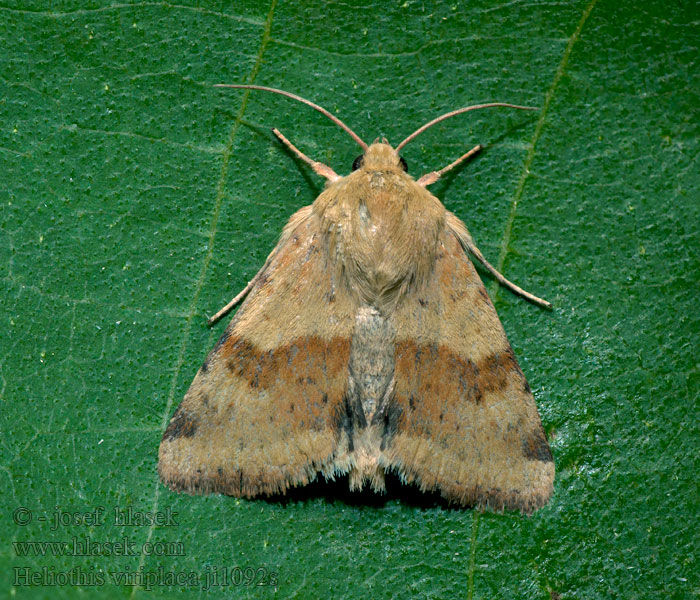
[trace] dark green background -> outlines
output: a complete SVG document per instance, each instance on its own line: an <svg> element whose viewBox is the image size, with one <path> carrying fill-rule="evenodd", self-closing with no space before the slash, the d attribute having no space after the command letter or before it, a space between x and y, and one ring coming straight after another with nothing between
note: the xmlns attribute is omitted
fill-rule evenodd
<svg viewBox="0 0 700 600"><path fill-rule="evenodd" d="M197 587L12 588L12 566L103 573L138 569L204 573L209 567L264 567L278 575L277 587L214 589L206 597L387 598L687 598L698 596L698 443L699 147L698 7L694 2L583 2L361 3L139 3L4 1L0 7L0 268L2 307L0 318L0 486L0 593L22 597L204 597ZM211 88L216 83L257 82L301 93L338 114L367 141L384 134L394 143L441 112L476 102L501 100L539 107L537 114L491 109L442 123L406 148L404 155L414 176L444 166L478 141L489 146L479 157L430 189L468 225L482 252L512 280L555 303L550 314L485 281L532 388L557 461L555 492L550 504L530 518L455 509L396 484L386 498L345 493L345 484L312 486L286 502L175 495L158 483L155 470L159 440L169 418L226 322L208 330L204 318L228 301L258 270L290 214L316 197L323 184L306 166L295 161L268 132L275 125L305 152L345 174L359 149L339 128L308 108L277 96ZM94 541L182 541L185 557L18 557L12 542L65 540L89 535ZM70 526L51 532L49 519L57 505L68 512L117 507L177 511L178 527ZM20 505L32 510L33 523L17 527L11 516Z"/></svg>

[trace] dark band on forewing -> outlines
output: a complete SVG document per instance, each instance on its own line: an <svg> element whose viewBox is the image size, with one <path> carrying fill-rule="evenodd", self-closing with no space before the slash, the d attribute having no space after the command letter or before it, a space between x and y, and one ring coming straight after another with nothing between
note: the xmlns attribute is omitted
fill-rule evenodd
<svg viewBox="0 0 700 600"><path fill-rule="evenodd" d="M475 363L452 352L448 346L433 344L419 345L413 340L403 340L396 343L396 372L403 375L396 380L413 381L410 392L416 398L428 397L449 398L459 398L477 404L481 403L487 394L500 392L508 386L515 378L522 383L525 379L511 348L508 346ZM397 393L405 391L396 389Z"/></svg>
<svg viewBox="0 0 700 600"><path fill-rule="evenodd" d="M320 385L325 381L337 376L346 369L350 345L350 341L340 337L327 340L317 337L299 338L286 345L267 351L261 351L253 344L243 338L232 336L223 343L226 351L221 353L229 357L226 362L226 368L234 375L244 380L251 388L263 390L281 383L295 382L309 386ZM321 395L327 390L321 390Z"/></svg>

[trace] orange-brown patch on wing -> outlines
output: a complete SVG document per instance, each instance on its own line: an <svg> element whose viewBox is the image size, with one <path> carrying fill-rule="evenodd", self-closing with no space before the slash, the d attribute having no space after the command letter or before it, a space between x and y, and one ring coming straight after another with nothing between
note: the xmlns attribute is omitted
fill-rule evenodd
<svg viewBox="0 0 700 600"><path fill-rule="evenodd" d="M287 344L268 351L260 351L250 342L239 337L229 337L223 345L220 351L225 361L226 368L234 375L243 379L253 388L266 389L274 385L296 383L306 386L313 385L327 377L335 377L347 369L347 363L343 363L342 357L349 355L350 340L346 338L335 338L326 340L316 336L292 340Z"/></svg>
<svg viewBox="0 0 700 600"><path fill-rule="evenodd" d="M395 389L398 396L419 398L432 397L456 399L467 402L480 403L490 394L501 392L510 384L514 377L527 384L510 347L482 358L476 362L455 353L448 346L433 344L419 345L413 340L403 340L396 344L395 359L395 368L397 375ZM426 417L440 417L440 415L426 415Z"/></svg>

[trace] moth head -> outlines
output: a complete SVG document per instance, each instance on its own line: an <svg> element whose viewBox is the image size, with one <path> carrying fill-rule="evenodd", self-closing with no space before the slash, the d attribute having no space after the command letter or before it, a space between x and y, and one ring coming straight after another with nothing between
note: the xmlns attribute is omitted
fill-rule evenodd
<svg viewBox="0 0 700 600"><path fill-rule="evenodd" d="M352 170L355 171L361 168L372 170L380 170L384 171L397 170L407 172L407 163L389 143L384 137L381 142L377 140L367 148L364 154L360 155L353 161Z"/></svg>

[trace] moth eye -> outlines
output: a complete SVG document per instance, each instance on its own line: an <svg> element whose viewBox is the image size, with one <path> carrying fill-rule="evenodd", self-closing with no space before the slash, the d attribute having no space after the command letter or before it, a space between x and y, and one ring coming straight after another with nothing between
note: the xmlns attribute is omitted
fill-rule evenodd
<svg viewBox="0 0 700 600"><path fill-rule="evenodd" d="M407 172L407 164L404 158L400 156L399 158L399 162L404 171Z"/></svg>
<svg viewBox="0 0 700 600"><path fill-rule="evenodd" d="M355 171L361 167L363 163L364 155L358 155L354 160L352 166L352 171Z"/></svg>

